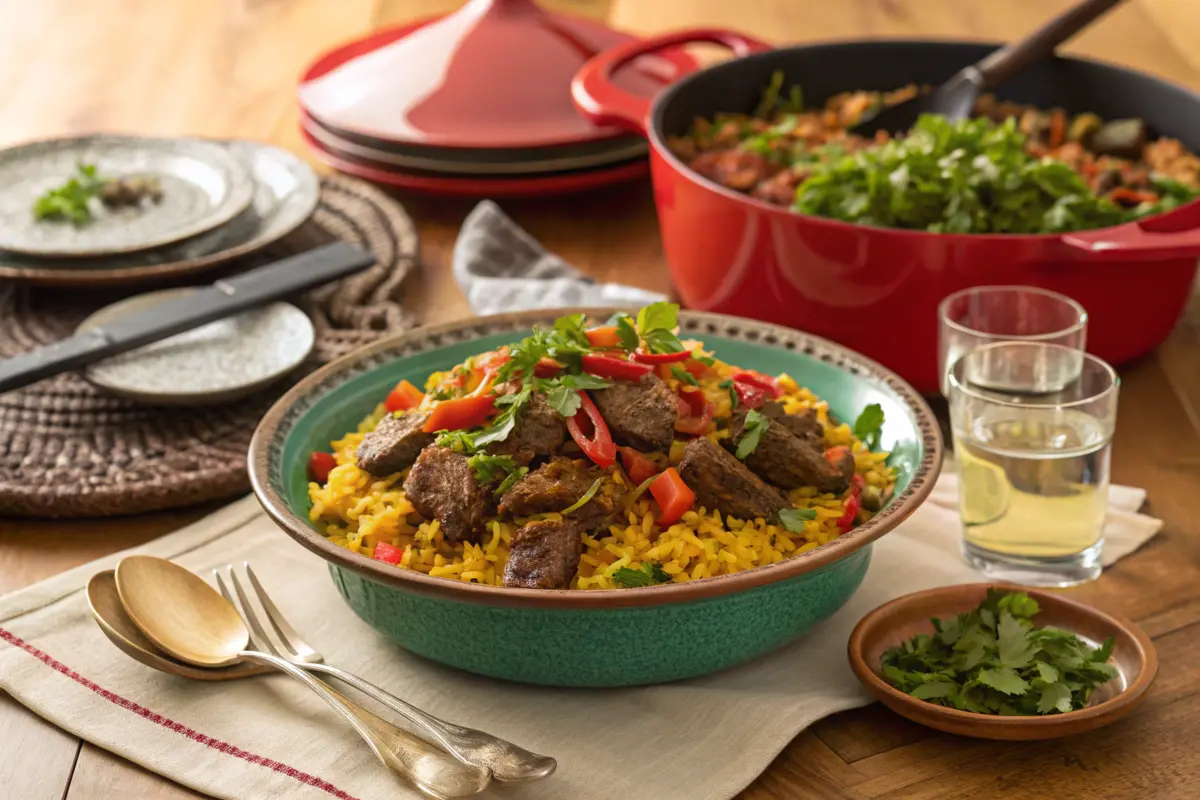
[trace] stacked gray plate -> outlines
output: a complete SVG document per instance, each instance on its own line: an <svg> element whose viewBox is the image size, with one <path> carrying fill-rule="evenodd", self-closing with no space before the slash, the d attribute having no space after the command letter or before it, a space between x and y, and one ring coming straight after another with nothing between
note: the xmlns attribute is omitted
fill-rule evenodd
<svg viewBox="0 0 1200 800"><path fill-rule="evenodd" d="M319 200L319 183L311 168L289 152L260 143L109 135L98 135L31 142L0 151L0 277L56 285L94 285L134 283L192 274L252 253L288 234L311 216Z"/></svg>

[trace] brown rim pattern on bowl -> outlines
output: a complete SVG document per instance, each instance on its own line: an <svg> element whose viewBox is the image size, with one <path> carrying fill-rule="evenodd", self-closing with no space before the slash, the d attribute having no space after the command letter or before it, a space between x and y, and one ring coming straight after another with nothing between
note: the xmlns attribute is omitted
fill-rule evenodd
<svg viewBox="0 0 1200 800"><path fill-rule="evenodd" d="M829 543L798 556L737 573L678 584L615 590L541 590L508 588L458 582L388 566L334 544L289 509L271 476L279 471L284 437L297 419L320 397L345 380L406 356L499 333L520 332L536 324L548 324L563 314L581 312L604 317L622 308L575 308L540 310L484 317L421 328L368 346L338 359L299 382L266 413L254 434L247 459L253 491L268 515L299 543L331 563L352 570L382 584L459 601L513 606L580 609L660 605L715 597L781 581L816 570L862 548L895 528L923 502L933 488L942 460L942 440L935 417L921 395L888 369L833 342L782 326L711 313L684 311L680 313L681 333L700 338L709 335L755 343L808 355L855 375L869 376L896 394L915 415L924 454L907 488L872 520Z"/></svg>

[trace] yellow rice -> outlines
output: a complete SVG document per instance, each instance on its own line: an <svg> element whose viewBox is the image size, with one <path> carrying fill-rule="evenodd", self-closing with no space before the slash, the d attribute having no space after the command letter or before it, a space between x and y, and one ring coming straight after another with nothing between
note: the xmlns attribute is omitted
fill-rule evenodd
<svg viewBox="0 0 1200 800"><path fill-rule="evenodd" d="M630 507L625 521L593 536L585 535L580 564L571 589L615 589L613 574L622 567L638 568L645 563L658 562L675 583L742 571L804 553L837 538L849 490L844 495L818 494L813 488L799 488L788 495L795 507L813 509L817 518L806 521L803 532L793 532L762 519L742 520L701 507L685 513L680 521L662 530L654 521L655 505L646 493ZM492 519L480 544L446 541L437 523L418 516L402 491L404 472L380 479L356 467L356 447L385 412L382 405L353 432L331 443L337 464L325 485L310 482L311 520L323 524L330 541L370 557L379 541L404 549L398 568L417 570L436 577L500 586L511 540L520 524ZM889 491L894 484L894 471L886 465L888 453L868 451L853 435L849 424L832 424L826 404L786 375L780 376L781 402L789 413L811 408L825 427L824 446L850 445L855 455L856 469L867 485ZM729 394L717 385L737 369L718 361L700 382L719 419L731 414ZM672 463L678 463L683 443L677 443L669 455ZM427 384L435 386L446 373L434 373ZM710 436L716 440L727 434L720 430ZM627 481L618 469L613 480ZM673 377L666 382L674 389L678 388ZM467 386L478 382L472 374ZM859 521L870 514L862 510Z"/></svg>

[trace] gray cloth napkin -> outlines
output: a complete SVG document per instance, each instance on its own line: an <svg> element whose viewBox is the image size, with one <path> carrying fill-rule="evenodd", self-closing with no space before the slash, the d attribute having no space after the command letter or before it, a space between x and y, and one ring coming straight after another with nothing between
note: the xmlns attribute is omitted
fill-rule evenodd
<svg viewBox="0 0 1200 800"><path fill-rule="evenodd" d="M454 276L475 313L484 315L540 308L583 306L626 306L637 307L665 299L664 295L621 284L600 283L584 275L560 258L544 250L539 243L502 212L494 202L484 200L465 219L455 246L452 259Z"/></svg>

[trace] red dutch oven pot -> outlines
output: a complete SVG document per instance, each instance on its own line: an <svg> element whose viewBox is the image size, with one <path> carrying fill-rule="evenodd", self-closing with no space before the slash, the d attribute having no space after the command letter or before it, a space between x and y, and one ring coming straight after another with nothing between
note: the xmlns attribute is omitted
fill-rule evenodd
<svg viewBox="0 0 1200 800"><path fill-rule="evenodd" d="M750 112L776 69L784 73L786 85L799 83L810 106L846 90L890 90L910 83L937 84L998 45L936 41L862 41L777 48L730 30L687 30L623 45L591 59L576 76L571 87L576 104L594 123L623 125L645 134L650 141L652 178L665 253L681 300L688 307L781 323L838 341L888 366L926 394L937 394L937 306L951 292L977 285L1030 285L1061 292L1080 302L1089 313L1088 350L1117 365L1150 352L1166 338L1186 307L1200 254L1200 201L1135 223L1068 234L1022 235L962 235L876 228L799 214L723 187L695 173L667 149L667 136L683 134L697 117ZM1029 68L997 94L1003 99L1095 113L1106 119L1142 117L1156 134L1179 138L1192 152L1200 152L1200 95L1138 72L1084 59L1056 58ZM648 101L615 87L612 73L638 55L695 41L728 46L737 58L691 74Z"/></svg>

